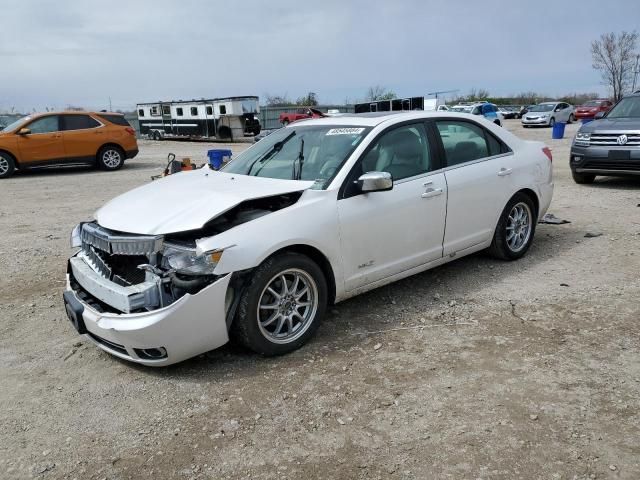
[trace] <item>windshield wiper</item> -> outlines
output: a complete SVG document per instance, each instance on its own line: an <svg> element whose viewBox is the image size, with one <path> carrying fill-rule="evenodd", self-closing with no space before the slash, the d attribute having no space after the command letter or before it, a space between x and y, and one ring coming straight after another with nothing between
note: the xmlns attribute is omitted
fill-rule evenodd
<svg viewBox="0 0 640 480"><path fill-rule="evenodd" d="M286 143L292 138L296 135L295 129L294 131L282 140L275 143L270 150L266 152L251 163L247 171L247 175L250 175L252 168L258 163L262 164L259 169L255 172L254 176L257 176L260 171L266 166L266 162L274 156L274 154L280 151L284 145Z"/></svg>
<svg viewBox="0 0 640 480"><path fill-rule="evenodd" d="M300 148L299 153L296 159L293 163L292 170L292 180L300 180L303 166L304 162L304 157L303 153L304 149L304 139L305 138L301 137L300 142Z"/></svg>

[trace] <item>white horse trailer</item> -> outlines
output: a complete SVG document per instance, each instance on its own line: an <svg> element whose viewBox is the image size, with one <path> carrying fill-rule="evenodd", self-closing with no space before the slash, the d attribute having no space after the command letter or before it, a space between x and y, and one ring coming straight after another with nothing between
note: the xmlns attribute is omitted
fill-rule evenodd
<svg viewBox="0 0 640 480"><path fill-rule="evenodd" d="M240 96L223 98L182 101L184 100L148 103L139 103L136 108L139 122L140 134L159 141L164 138L182 138L231 140L248 135L257 135L261 129L259 118L259 98L255 96Z"/></svg>

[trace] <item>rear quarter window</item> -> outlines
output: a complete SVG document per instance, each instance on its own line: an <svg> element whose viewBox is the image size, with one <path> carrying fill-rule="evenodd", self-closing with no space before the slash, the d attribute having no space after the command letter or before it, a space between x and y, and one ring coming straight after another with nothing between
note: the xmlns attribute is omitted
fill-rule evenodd
<svg viewBox="0 0 640 480"><path fill-rule="evenodd" d="M98 115L98 117L111 123L116 125L129 127L131 126L127 120L125 119L123 115Z"/></svg>

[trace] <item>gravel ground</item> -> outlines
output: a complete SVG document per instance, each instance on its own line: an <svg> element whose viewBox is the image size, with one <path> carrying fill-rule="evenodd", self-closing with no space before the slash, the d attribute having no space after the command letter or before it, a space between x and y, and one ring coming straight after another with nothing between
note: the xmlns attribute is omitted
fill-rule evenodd
<svg viewBox="0 0 640 480"><path fill-rule="evenodd" d="M640 180L601 178L592 187L573 184L568 167L568 149L577 125L569 125L565 140L550 140L550 129L522 129L516 120L506 126L522 137L546 141L553 148L556 189L550 212L572 222L565 225L540 225L531 250L523 260L506 264L479 253L334 306L309 346L285 357L265 359L231 345L172 367L152 370L121 362L80 339L67 321L61 302L70 229L110 198L143 183L162 170L168 151L202 161L212 144L140 141L140 155L115 174L80 169L16 175L0 184L0 478L124 479L129 478L241 479L355 478L370 479L543 479L640 478L640 379L639 302ZM231 145L237 153L247 145Z"/></svg>

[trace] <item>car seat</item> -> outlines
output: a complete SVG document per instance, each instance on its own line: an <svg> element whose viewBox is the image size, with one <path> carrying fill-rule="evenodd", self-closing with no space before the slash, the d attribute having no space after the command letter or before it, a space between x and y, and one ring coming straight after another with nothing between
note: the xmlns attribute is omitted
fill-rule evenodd
<svg viewBox="0 0 640 480"><path fill-rule="evenodd" d="M380 145L380 150L376 167L376 171L385 171L391 174L396 179L406 178L426 172L429 169L426 161L426 149L419 136L410 130L403 129L396 132L389 134Z"/></svg>

